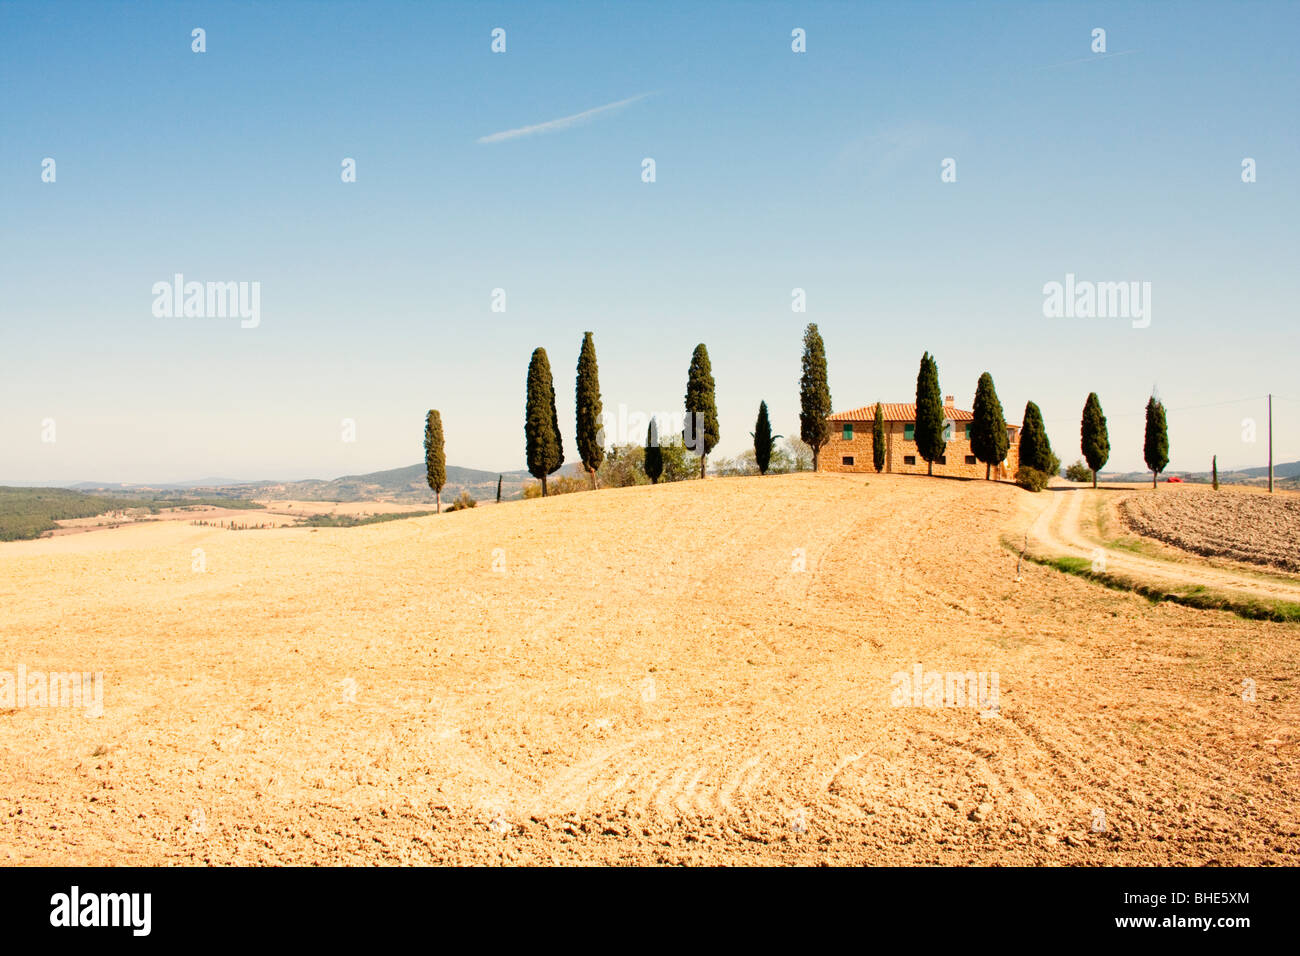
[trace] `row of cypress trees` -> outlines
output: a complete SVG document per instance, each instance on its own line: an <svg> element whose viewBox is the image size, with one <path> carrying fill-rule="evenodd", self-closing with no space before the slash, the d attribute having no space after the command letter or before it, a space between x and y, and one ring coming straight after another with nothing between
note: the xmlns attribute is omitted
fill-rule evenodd
<svg viewBox="0 0 1300 956"><path fill-rule="evenodd" d="M555 403L555 394L548 356L544 348L538 347L532 354L528 370L525 415L526 462L530 474L541 481L543 497L548 493L547 480L564 462L563 446ZM596 473L605 457L601 422L602 406L596 355L592 332L586 332L580 349L575 390L576 425L575 438L581 461L591 480L594 489L597 485ZM707 457L720 438L715 392L715 383L706 346L701 342L694 350L689 369L685 398L686 424L683 436L687 446L700 455L701 478L706 473ZM657 482L664 465L655 421L648 426L645 468L652 481Z"/></svg>
<svg viewBox="0 0 1300 956"><path fill-rule="evenodd" d="M1006 459L1010 443L1004 412L991 374L986 371L978 379L972 411L971 436L971 450L978 461L986 464L986 480L991 479L991 467ZM932 475L933 463L945 453L944 424L946 418L939 386L936 359L927 352L922 355L917 383L915 438L919 454L927 461L928 473ZM1026 407L1019 451L1022 463L1046 472L1054 469L1052 453L1037 405L1030 401Z"/></svg>
<svg viewBox="0 0 1300 956"><path fill-rule="evenodd" d="M1005 460L1009 447L1009 437L1002 407L990 372L984 372L978 380L972 413L971 450L978 460L986 464L986 479L990 478L992 465ZM943 438L944 417L936 360L927 352L922 355L917 382L915 437L919 453L928 463L928 473L932 474L933 462L945 453L946 443ZM1025 407L1018 450L1019 465L1049 475L1057 473L1060 462L1052 450L1039 406L1030 400ZM1108 462L1110 447L1106 420L1096 393L1091 391L1086 400L1081 421L1081 449L1092 473L1095 489L1097 472ZM1169 461L1166 414L1162 403L1153 395L1147 403L1144 458L1153 475L1153 485ZM880 406L877 402L873 434L874 468L881 472L884 462L884 432Z"/></svg>
<svg viewBox="0 0 1300 956"><path fill-rule="evenodd" d="M1110 445L1106 418L1096 392L1090 392L1085 402L1080 426L1081 450L1092 475L1093 488L1097 487L1097 474L1109 459ZM1159 399L1153 394L1147 402L1144 438L1144 460L1153 477L1153 487L1157 486L1158 476L1169 463L1169 448L1166 411ZM1059 463L1051 452L1038 408L1032 401L1027 407L1020 448L1021 464L1054 474Z"/></svg>
<svg viewBox="0 0 1300 956"><path fill-rule="evenodd" d="M529 472L542 483L543 496L547 495L547 478L562 466L564 457L551 370L544 347L533 351L528 368L525 416L526 459ZM825 345L815 322L805 327L800 384L800 437L812 450L814 472L819 470L820 450L829 442L831 405ZM580 349L575 386L576 442L580 457L595 489L604 452L601 422L602 405L593 333L587 331ZM707 457L720 440L714 380L706 346L700 342L692 353L684 402L686 415L683 439L688 448L700 455L700 477L706 475ZM923 352L917 377L914 437L918 452L927 462L927 474L933 474L933 463L946 453L945 416L935 357ZM971 451L986 467L986 480L991 477L991 467L1005 459L1010 446L1006 422L991 374L985 371L978 380L973 408ZM1019 444L1020 465L1048 475L1056 473L1060 462L1052 451L1039 407L1032 400L1026 404ZM1105 417L1095 391L1087 396L1081 423L1081 447L1096 484L1096 474L1108 459L1110 449ZM1153 395L1148 403L1144 457L1155 481L1168 462L1167 429L1163 405ZM427 481L437 496L440 512L440 493L446 479L444 443L440 413L431 409L426 416L425 439ZM778 435L773 435L766 401L761 402L752 438L759 472L766 473ZM657 482L664 468L656 420L648 425L644 468L652 482ZM881 403L877 402L873 424L873 468L879 473L885 466L886 437Z"/></svg>
<svg viewBox="0 0 1300 956"><path fill-rule="evenodd" d="M538 347L532 354L528 368L525 416L526 459L530 473L542 482L543 496L547 491L547 478L562 466L564 457L551 370L546 350ZM605 456L600 425L602 409L597 363L592 332L585 332L580 351L575 388L576 422L575 437L581 459L594 488L596 484L596 472ZM427 482L437 496L437 508L440 512L440 494L446 480L445 448L440 412L431 409L426 416L424 444Z"/></svg>
<svg viewBox="0 0 1300 956"><path fill-rule="evenodd" d="M815 325L810 325L805 335L804 376L801 390L802 404L801 422L802 438L814 447L814 457L828 439L829 391L826 385L825 349ZM918 452L927 463L927 473L933 474L933 463L945 454L946 442L943 436L945 417L935 358L926 351L921 358L917 379L914 436ZM978 380L972 413L971 452L986 465L986 480L990 478L992 465L1002 462L1009 451L1009 438L1004 414L991 374L985 371ZM1018 451L1020 465L1048 475L1055 474L1060 466L1047 435L1040 408L1031 400L1025 407ZM1095 391L1087 396L1081 422L1081 447L1096 484L1096 474L1108 460L1110 448L1106 420ZM1155 479L1168 463L1167 422L1163 405L1153 395L1147 404L1144 458ZM873 429L873 466L877 472L884 470L885 436L881 405L877 401Z"/></svg>
<svg viewBox="0 0 1300 956"><path fill-rule="evenodd" d="M533 351L528 372L525 417L526 460L529 472L542 482L543 497L547 494L547 478L562 466L564 460L550 364L544 347ZM721 438L716 401L716 386L706 345L700 342L693 351L687 377L683 439L686 447L700 456L700 478L706 475L708 456ZM596 474L604 455L600 425L602 408L595 350L591 331L585 332L578 363L575 399L576 415L576 442L582 463L596 487ZM828 441L831 400L827 382L825 348L815 324L810 324L805 332L801 397L801 437L814 448L814 468L817 451ZM766 472L776 440L783 436L773 435L765 400L761 404L753 435L759 472ZM644 468L653 484L663 473L663 457L656 420L648 424Z"/></svg>
<svg viewBox="0 0 1300 956"><path fill-rule="evenodd" d="M529 472L541 481L543 497L548 493L547 480L564 462L563 445L555 402L555 393L549 359L544 347L533 350L528 369L526 390L525 423L526 462ZM599 421L602 408L595 351L591 332L586 332L580 349L575 388L576 427L575 438L584 467L595 486L595 470L603 459L604 450L599 438Z"/></svg>
<svg viewBox="0 0 1300 956"><path fill-rule="evenodd" d="M532 354L528 370L525 415L526 462L530 474L541 481L543 497L547 494L547 478L561 467L564 461L563 445L559 426L551 369L545 348L538 347ZM577 365L575 391L575 440L581 460L594 488L597 484L596 472L605 457L601 424L602 406L597 360L592 331L584 332Z"/></svg>

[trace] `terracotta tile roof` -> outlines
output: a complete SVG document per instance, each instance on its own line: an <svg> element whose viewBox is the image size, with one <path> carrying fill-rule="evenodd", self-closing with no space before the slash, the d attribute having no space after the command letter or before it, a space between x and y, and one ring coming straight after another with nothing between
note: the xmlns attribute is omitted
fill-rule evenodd
<svg viewBox="0 0 1300 956"><path fill-rule="evenodd" d="M916 407L914 403L882 403L883 419L887 422L914 422L916 417ZM829 421L869 422L874 420L876 404L845 411L832 413L828 418ZM973 421L973 413L947 405L944 409L944 417L955 422Z"/></svg>

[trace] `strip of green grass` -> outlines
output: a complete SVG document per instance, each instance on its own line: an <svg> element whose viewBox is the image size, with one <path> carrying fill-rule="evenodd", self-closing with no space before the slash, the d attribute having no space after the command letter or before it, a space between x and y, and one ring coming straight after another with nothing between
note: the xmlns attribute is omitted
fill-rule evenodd
<svg viewBox="0 0 1300 956"><path fill-rule="evenodd" d="M1151 585L1113 574L1093 571L1090 559L1071 556L1043 557L1024 551L1023 556L1032 562L1083 578L1113 589L1140 594L1155 603L1166 601L1200 609L1227 611L1252 620L1267 620L1277 622L1300 622L1300 603L1247 598L1211 591L1203 585L1189 585L1171 588ZM1020 549L1004 539L1003 544L1013 551L1022 553Z"/></svg>

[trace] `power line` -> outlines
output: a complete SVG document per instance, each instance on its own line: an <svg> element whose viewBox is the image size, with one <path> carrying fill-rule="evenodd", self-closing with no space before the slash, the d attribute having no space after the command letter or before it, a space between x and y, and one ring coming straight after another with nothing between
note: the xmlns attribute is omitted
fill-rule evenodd
<svg viewBox="0 0 1300 956"><path fill-rule="evenodd" d="M1176 411L1193 410L1237 404L1248 402L1265 401L1268 396L1260 396L1256 397L1231 400L1194 406L1186 406L1174 409L1173 407L1167 411Z"/></svg>
<svg viewBox="0 0 1300 956"><path fill-rule="evenodd" d="M1177 408L1166 407L1166 412L1177 412L1210 408L1253 402L1266 402L1268 395L1254 397L1237 399L1191 406L1184 406ZM1141 412L1129 412L1112 415L1108 414L1107 418L1115 418L1134 417L1138 415L1145 415L1145 411ZM1275 395L1274 399L1280 397Z"/></svg>

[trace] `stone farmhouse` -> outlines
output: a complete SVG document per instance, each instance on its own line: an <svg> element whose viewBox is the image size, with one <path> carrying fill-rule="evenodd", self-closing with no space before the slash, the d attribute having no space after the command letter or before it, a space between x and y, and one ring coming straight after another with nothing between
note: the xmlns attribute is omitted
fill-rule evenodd
<svg viewBox="0 0 1300 956"><path fill-rule="evenodd" d="M820 451L818 466L822 471L874 473L873 456L873 428L876 405L831 414L828 419L832 429L829 441ZM886 443L884 472L926 475L929 466L918 452L914 437L916 404L882 403ZM946 447L944 455L933 463L933 475L985 478L985 465L974 457L970 443L972 412L955 408L953 396L946 396L944 402ZM1013 480L1018 467L1019 425L1008 425L1009 451L1006 459L992 468L990 477L1003 480Z"/></svg>

